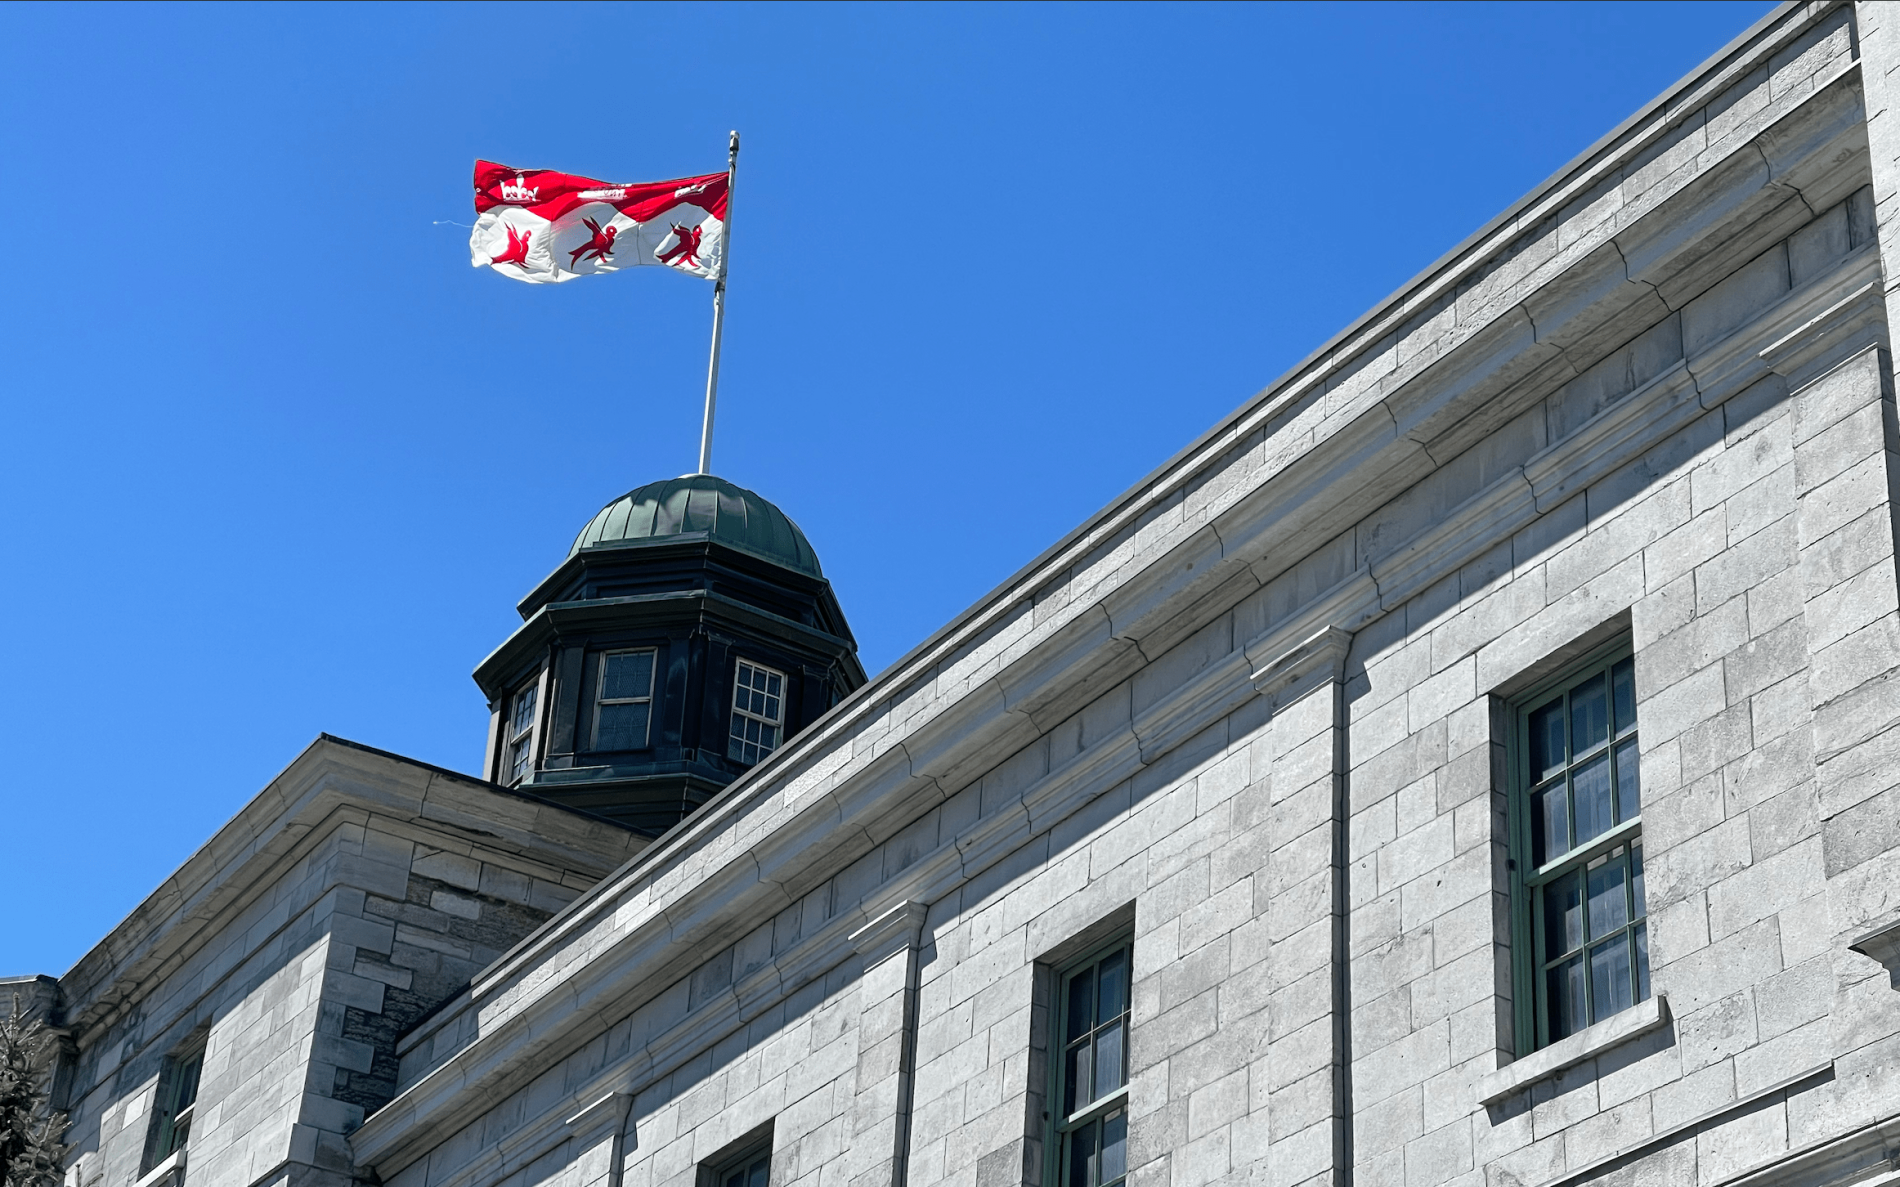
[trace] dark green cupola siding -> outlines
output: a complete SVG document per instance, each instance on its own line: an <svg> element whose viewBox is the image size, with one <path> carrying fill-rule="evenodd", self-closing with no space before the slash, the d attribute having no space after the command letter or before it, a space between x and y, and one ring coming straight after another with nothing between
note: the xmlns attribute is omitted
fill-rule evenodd
<svg viewBox="0 0 1900 1187"><path fill-rule="evenodd" d="M647 484L605 505L577 536L566 560L517 606L525 624L475 670L475 678L490 702L493 726L487 764L489 778L652 834L663 832L832 707L866 680L849 627L808 540L792 520L762 496L718 478L700 475ZM529 724L515 710L528 689L534 689ZM521 763L514 761L521 737L530 745Z"/></svg>

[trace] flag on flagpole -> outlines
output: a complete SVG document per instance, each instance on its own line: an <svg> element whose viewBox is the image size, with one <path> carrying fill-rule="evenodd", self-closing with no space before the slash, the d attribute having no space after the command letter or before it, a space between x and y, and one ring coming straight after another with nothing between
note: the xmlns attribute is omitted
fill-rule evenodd
<svg viewBox="0 0 1900 1187"><path fill-rule="evenodd" d="M553 283L638 265L660 265L708 279L722 278L729 193L728 172L667 181L622 185L545 170L520 170L480 160L474 170L476 221L470 239L471 263L528 283Z"/></svg>

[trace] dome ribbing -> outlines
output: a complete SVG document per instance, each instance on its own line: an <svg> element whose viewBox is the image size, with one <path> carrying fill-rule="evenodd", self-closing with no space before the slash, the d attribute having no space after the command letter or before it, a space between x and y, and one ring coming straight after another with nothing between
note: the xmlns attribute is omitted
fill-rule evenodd
<svg viewBox="0 0 1900 1187"><path fill-rule="evenodd" d="M579 532L569 556L588 549L621 547L651 541L702 536L815 577L823 577L816 554L800 529L778 508L758 494L709 475L694 475L647 484L609 503Z"/></svg>

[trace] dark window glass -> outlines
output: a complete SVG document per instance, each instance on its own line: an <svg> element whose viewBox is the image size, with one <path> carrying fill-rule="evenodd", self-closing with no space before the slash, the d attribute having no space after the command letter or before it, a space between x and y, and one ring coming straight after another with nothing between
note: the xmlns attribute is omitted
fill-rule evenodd
<svg viewBox="0 0 1900 1187"><path fill-rule="evenodd" d="M721 1187L769 1187L770 1151L761 1151L742 1158L714 1176L714 1181Z"/></svg>
<svg viewBox="0 0 1900 1187"><path fill-rule="evenodd" d="M509 733L504 776L510 783L517 782L528 774L532 766L533 733L538 695L538 685L530 684L515 694L508 726Z"/></svg>
<svg viewBox="0 0 1900 1187"><path fill-rule="evenodd" d="M631 750L644 748L647 740L650 709L649 703L628 703L624 704L604 704L600 706L597 733L597 750Z"/></svg>
<svg viewBox="0 0 1900 1187"><path fill-rule="evenodd" d="M1608 739L1609 731L1609 714L1607 680L1604 675L1600 674L1583 682L1570 691L1569 697L1571 705L1571 743L1573 755L1580 755L1588 752Z"/></svg>
<svg viewBox="0 0 1900 1187"><path fill-rule="evenodd" d="M1611 671L1614 711L1614 728L1619 736L1635 725L1635 699L1633 677L1633 658L1626 658L1613 665Z"/></svg>
<svg viewBox="0 0 1900 1187"><path fill-rule="evenodd" d="M656 652L651 650L606 653L601 656L595 706L593 749L597 751L621 751L645 749L649 744L649 737Z"/></svg>
<svg viewBox="0 0 1900 1187"><path fill-rule="evenodd" d="M160 1161L187 1145L193 1119L204 1054L200 1051L168 1061L159 1090L154 1122L156 1127L153 1144L152 1163Z"/></svg>
<svg viewBox="0 0 1900 1187"><path fill-rule="evenodd" d="M606 655L604 659L602 694L604 699L646 698L651 692L654 653L649 651Z"/></svg>
<svg viewBox="0 0 1900 1187"><path fill-rule="evenodd" d="M1118 1094L1126 1086L1130 997L1131 949L1125 944L1068 973L1063 988L1061 1033L1064 1045L1060 1063L1059 1114L1053 1118L1060 1161L1059 1181L1078 1187L1110 1187L1123 1181L1127 1167L1127 1114ZM1112 1109L1097 1102L1114 1102Z"/></svg>
<svg viewBox="0 0 1900 1187"><path fill-rule="evenodd" d="M1533 780L1540 780L1562 769L1567 759L1567 748L1565 742L1563 711L1563 700L1560 696L1530 713L1529 734L1530 767Z"/></svg>
<svg viewBox="0 0 1900 1187"><path fill-rule="evenodd" d="M1520 712L1523 837L1531 849L1522 874L1527 892L1519 908L1530 913L1531 968L1525 971L1536 991L1535 1032L1538 1044L1557 1040L1650 996L1640 835L1634 831L1641 810L1634 659L1626 656L1584 667L1553 696L1541 697Z"/></svg>
<svg viewBox="0 0 1900 1187"><path fill-rule="evenodd" d="M1569 871L1543 885L1541 946L1544 955L1548 1041L1554 1041L1649 997L1646 933L1640 846L1619 845L1580 868Z"/></svg>
<svg viewBox="0 0 1900 1187"><path fill-rule="evenodd" d="M782 674L746 661L737 661L728 751L729 757L746 764L754 764L776 749L782 740L784 678Z"/></svg>

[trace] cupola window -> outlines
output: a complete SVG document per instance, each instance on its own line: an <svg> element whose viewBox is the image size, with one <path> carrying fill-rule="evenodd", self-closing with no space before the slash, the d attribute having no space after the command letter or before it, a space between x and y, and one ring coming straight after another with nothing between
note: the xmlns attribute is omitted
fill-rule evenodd
<svg viewBox="0 0 1900 1187"><path fill-rule="evenodd" d="M514 695L510 712L506 756L507 781L511 784L517 783L528 774L532 766L534 729L538 697L538 684L529 683Z"/></svg>
<svg viewBox="0 0 1900 1187"><path fill-rule="evenodd" d="M594 718L593 749L597 751L627 751L647 748L656 651L650 649L606 653L601 657Z"/></svg>
<svg viewBox="0 0 1900 1187"><path fill-rule="evenodd" d="M782 673L741 659L737 665L728 754L730 758L748 765L756 763L776 749L781 739L783 723L783 693L785 677Z"/></svg>

